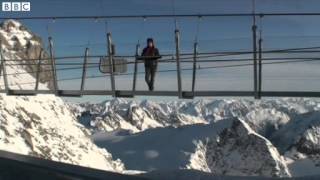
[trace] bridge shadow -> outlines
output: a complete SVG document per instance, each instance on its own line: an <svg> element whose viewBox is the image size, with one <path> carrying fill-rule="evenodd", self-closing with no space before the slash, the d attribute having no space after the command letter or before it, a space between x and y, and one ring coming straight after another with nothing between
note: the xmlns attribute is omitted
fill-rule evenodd
<svg viewBox="0 0 320 180"><path fill-rule="evenodd" d="M144 180L148 178L145 178L121 174L112 172L105 171L84 167L42 159L29 156L12 153L4 151L0 151L0 179L3 180L66 180L100 180L104 179L121 180Z"/></svg>

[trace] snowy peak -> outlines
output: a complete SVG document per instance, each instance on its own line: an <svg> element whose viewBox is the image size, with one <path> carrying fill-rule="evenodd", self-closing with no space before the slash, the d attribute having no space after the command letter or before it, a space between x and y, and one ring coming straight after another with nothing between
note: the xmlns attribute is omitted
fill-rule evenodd
<svg viewBox="0 0 320 180"><path fill-rule="evenodd" d="M319 134L320 128L320 111L314 111L294 116L289 122L275 133L272 135L271 140L277 147L282 153L286 151L291 149L289 148L295 147L301 152L309 154L315 154L320 152L320 138Z"/></svg>
<svg viewBox="0 0 320 180"><path fill-rule="evenodd" d="M128 101L124 99L117 98L100 104L88 104L72 105L74 113L78 116L80 121L86 126L92 130L105 130L109 131L118 129L122 129L131 130L134 132L139 132L151 128L170 126L178 127L178 126L197 123L207 123L200 115L200 117L188 114L189 113L181 113L175 104L157 103L150 101L145 100L140 102L136 101ZM177 106L182 109L186 107L182 105Z"/></svg>
<svg viewBox="0 0 320 180"><path fill-rule="evenodd" d="M313 126L311 127L305 131L297 143L297 150L300 152L308 154L320 154L320 126Z"/></svg>
<svg viewBox="0 0 320 180"><path fill-rule="evenodd" d="M315 155L320 154L320 112L312 112L310 113L304 114L305 118L297 120L301 122L299 126L300 130L302 130L300 136L297 141L295 146L296 146L298 151L306 154ZM297 121L292 121L292 123L296 122ZM306 124L301 124L301 123L305 123Z"/></svg>
<svg viewBox="0 0 320 180"><path fill-rule="evenodd" d="M213 174L233 175L242 175L257 176L280 177L291 176L282 158L275 147L268 140L254 132L249 126L248 124L241 120L236 119L230 128L225 129L215 140L209 140L206 149L206 157L208 166Z"/></svg>
<svg viewBox="0 0 320 180"><path fill-rule="evenodd" d="M148 100L140 101L130 101L118 98L98 104L88 104L72 105L75 113L85 124L89 128L93 130L101 130L103 129L108 131L118 129L134 129L133 132L138 132L148 129L146 128L171 126L178 127L184 125L199 123L210 123L225 119L237 117L242 119L249 124L252 129L263 136L268 138L288 122L293 117L299 114L320 109L318 103L308 99L284 99L255 101L245 100L231 100L227 99L217 100L198 100L190 102L177 101L167 102L153 102ZM112 124L110 117L117 117Z"/></svg>
<svg viewBox="0 0 320 180"><path fill-rule="evenodd" d="M40 37L32 33L32 32L19 22L14 20L5 20L1 25L0 32L0 36L2 43L4 51L11 51L11 53L17 53L22 56L22 52L28 50L32 45L33 47L38 46L39 48L42 46L42 42Z"/></svg>
<svg viewBox="0 0 320 180"><path fill-rule="evenodd" d="M31 40L33 36L30 32L28 32L26 28L19 22L12 20L8 20L2 23L0 32L2 41L7 49L12 50L16 50L20 49L28 44Z"/></svg>
<svg viewBox="0 0 320 180"><path fill-rule="evenodd" d="M11 89L27 89L34 88L34 81L36 75L38 60L41 55L42 64L47 64L49 63L48 54L45 50L40 55L41 49L45 49L41 38L33 33L27 28L19 22L14 20L7 20L0 24L0 35L2 51L2 56L6 61L7 66L6 66L8 77L9 84ZM40 68L40 79L39 79L42 84L40 86L41 89L45 89L52 86L50 68L50 66L42 65Z"/></svg>

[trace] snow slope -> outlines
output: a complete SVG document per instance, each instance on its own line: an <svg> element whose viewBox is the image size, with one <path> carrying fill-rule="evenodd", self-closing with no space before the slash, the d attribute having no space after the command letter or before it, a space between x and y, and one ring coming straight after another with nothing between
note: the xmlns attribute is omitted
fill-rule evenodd
<svg viewBox="0 0 320 180"><path fill-rule="evenodd" d="M315 175L319 174L320 170L320 111L315 111L297 115L278 131L272 135L271 140L285 156L290 168L291 168L294 175L302 176L305 175Z"/></svg>
<svg viewBox="0 0 320 180"><path fill-rule="evenodd" d="M101 169L122 172L124 167L120 160L113 161L111 154L106 151L108 150L98 148L88 137L88 131L79 123L74 115L69 109L67 104L61 99L52 95L40 95L31 97L17 96L7 96L1 93L0 98L0 149L17 153L35 156L53 160ZM38 38L19 22L13 20L9 20L2 23L0 30L0 37L2 42L3 56L7 61L7 68L8 80L11 88L18 89L33 89L35 84L26 84L26 82L35 82L34 74L28 72L32 65L16 65L25 61L25 57L32 58L37 51L35 49L41 48L42 45ZM50 84L44 77L51 77L48 75L42 75L42 82L38 88L47 90ZM0 79L1 88L4 88L3 78Z"/></svg>
<svg viewBox="0 0 320 180"><path fill-rule="evenodd" d="M320 111L315 111L306 113L297 115L278 131L271 136L271 139L278 148L283 152L287 151L294 145L301 152L309 154L315 154L320 153Z"/></svg>
<svg viewBox="0 0 320 180"><path fill-rule="evenodd" d="M140 133L130 134L119 130L114 132L106 133L101 132L93 135L92 138L98 146L107 148L112 153L114 157L121 159L128 169L135 169L145 171L160 169L163 170L171 170L181 168L185 168L189 162L190 155L195 151L197 141L206 139L208 137L213 137L215 136L224 129L231 125L232 120L227 120L208 125L202 124L188 125L176 128L172 127L148 129Z"/></svg>
<svg viewBox="0 0 320 180"><path fill-rule="evenodd" d="M109 150L115 157L119 158L125 163L127 168L132 168L144 171L159 170L172 170L184 168L192 169L196 169L213 173L219 175L248 176L285 177L290 175L285 163L275 147L265 138L257 134L243 121L236 119L228 119L209 124L202 124L188 125L176 128L171 127L150 129L137 134L131 134L119 131L108 133L95 133L92 137L96 144ZM203 149L199 149L197 142L208 142ZM219 142L215 141L218 137Z"/></svg>

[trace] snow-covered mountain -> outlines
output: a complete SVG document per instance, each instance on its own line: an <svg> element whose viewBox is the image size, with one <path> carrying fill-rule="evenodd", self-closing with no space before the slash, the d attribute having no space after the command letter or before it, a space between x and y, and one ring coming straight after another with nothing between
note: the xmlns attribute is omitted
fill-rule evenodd
<svg viewBox="0 0 320 180"><path fill-rule="evenodd" d="M318 174L317 171L320 172L320 111L314 111L294 116L283 128L282 128L271 136L271 140L285 156L290 166L293 170L293 174L304 175L309 175ZM302 168L308 170L306 171L302 171Z"/></svg>
<svg viewBox="0 0 320 180"><path fill-rule="evenodd" d="M19 96L8 96L4 94L0 94L0 149L4 150L43 158L58 161L107 170L122 172L124 167L120 160L113 160L111 154L104 149L99 148L92 142L88 136L88 131L79 123L74 115L69 109L67 104L60 98L50 95L41 95L29 97ZM2 23L0 29L0 35L3 52L2 56L6 61L7 65L6 67L10 88L15 89L34 89L35 83L34 73L28 73L34 68L36 60L26 60L26 58L38 58L40 50L43 46L40 38L35 35L19 22L13 20L9 20ZM41 82L38 89L48 89L50 86L50 73L44 71L41 76ZM0 87L4 88L3 78L1 78Z"/></svg>
<svg viewBox="0 0 320 180"><path fill-rule="evenodd" d="M175 102L172 104L160 103L156 103L146 100L141 102L133 101L127 101L124 99L113 99L113 100L104 102L100 104L91 104L87 103L83 104L73 105L72 104L75 115L79 117L79 121L87 127L94 131L100 131L104 130L109 131L119 129L124 129L129 130L133 132L139 132L151 128L159 127L172 126L176 127L178 126L199 123L206 123L206 120L200 116L195 115L191 114L181 113L178 108L183 108L180 103L175 104ZM184 111L194 113L187 109Z"/></svg>
<svg viewBox="0 0 320 180"><path fill-rule="evenodd" d="M95 133L92 137L96 144L109 150L114 156L119 158L125 163L127 168L134 168L142 171L161 170L190 169L194 169L213 173L219 175L246 176L285 177L291 175L284 160L272 143L260 135L256 134L245 122L237 119L228 119L209 124L199 124L182 126L177 128L170 127L149 129L139 133L133 134L129 134L119 130L108 133Z"/></svg>
<svg viewBox="0 0 320 180"><path fill-rule="evenodd" d="M199 170L203 170L203 167L206 167L206 170L215 174L237 176L263 176L282 177L291 176L283 158L269 140L256 133L250 128L248 124L241 120L235 119L231 127L224 130L215 138L208 139L205 143L201 142L197 147L195 154L191 156L190 164L189 168L196 169L200 166L194 166L196 161L196 163L203 162Z"/></svg>
<svg viewBox="0 0 320 180"><path fill-rule="evenodd" d="M42 64L49 64L48 55L45 48L41 38L35 34L31 32L28 28L17 21L12 20L8 20L1 23L0 33L0 37L3 49L3 54L7 64L12 65L7 67L7 74L13 74L7 77L10 77L9 84L12 88L21 88L22 86L32 88L34 88L35 84L34 85L36 73L38 60L40 56L41 49L43 49L43 54L41 52ZM52 73L48 72L51 69L49 65L41 65L40 68L39 80L43 83L47 83L46 87L52 87L51 74Z"/></svg>
<svg viewBox="0 0 320 180"><path fill-rule="evenodd" d="M252 100L199 100L187 102L180 101L170 102L134 101L122 99L116 99L97 104L83 104L73 105L73 110L81 123L90 129L94 140L99 146L108 148L115 157L122 159L129 169L135 166L138 170L148 171L152 169L181 168L195 169L219 174L240 175L287 176L302 176L319 174L320 170L319 161L319 144L320 101L313 99L290 98L274 99L256 101ZM238 123L225 127L225 131L217 136L213 129L217 122L225 123L234 118L239 119ZM191 131L183 132L193 126L201 135ZM146 159L145 153L156 155L156 158ZM209 126L207 134L205 129L196 129L200 126ZM170 152L179 158L173 158L169 153ZM303 166L307 166L309 170L304 170ZM218 160L212 157L219 157ZM129 146L131 149L124 148ZM149 149L150 153L145 152Z"/></svg>
<svg viewBox="0 0 320 180"><path fill-rule="evenodd" d="M187 102L185 101L161 102L153 102L148 100L140 101L121 99L115 99L97 104L84 103L82 104L71 104L75 115L79 117L80 122L93 131L124 129L130 130L134 132L139 132L149 128L171 126L176 127L184 125L200 123L210 123L225 119L236 117L245 120L255 131L264 136L268 137L284 125L291 119L297 115L309 112L318 111L320 108L319 102L311 99L303 99L299 98L295 99L287 98L289 99L281 99L254 101L245 99L239 100L199 100Z"/></svg>

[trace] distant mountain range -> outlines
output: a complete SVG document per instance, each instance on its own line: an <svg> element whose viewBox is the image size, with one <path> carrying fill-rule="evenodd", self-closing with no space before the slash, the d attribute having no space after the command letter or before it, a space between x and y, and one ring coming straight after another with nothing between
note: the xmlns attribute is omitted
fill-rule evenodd
<svg viewBox="0 0 320 180"><path fill-rule="evenodd" d="M234 175L244 175L277 177L314 175L320 173L320 159L319 155L320 143L319 139L320 125L320 105L318 100L295 98L297 99L274 99L257 101L251 100L201 100L190 102L177 101L171 102L134 101L122 99L116 99L97 104L76 104L71 105L76 116L78 116L79 122L91 130L93 140L101 147L105 147L116 157L121 159L129 170L134 168L141 171L160 170L169 170L181 168L196 169L217 174Z"/></svg>

